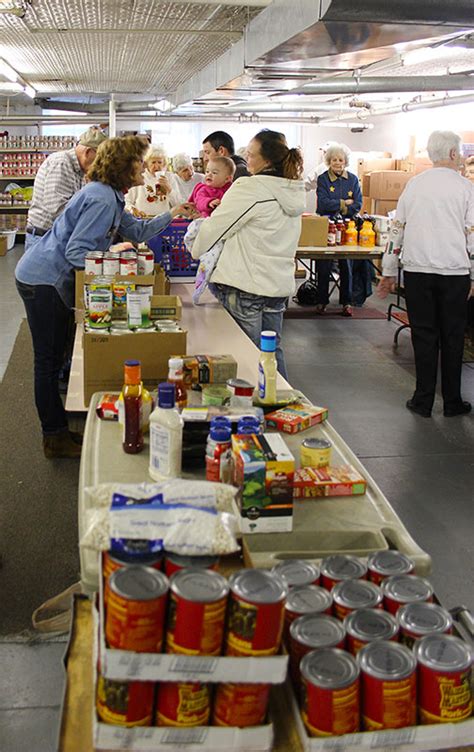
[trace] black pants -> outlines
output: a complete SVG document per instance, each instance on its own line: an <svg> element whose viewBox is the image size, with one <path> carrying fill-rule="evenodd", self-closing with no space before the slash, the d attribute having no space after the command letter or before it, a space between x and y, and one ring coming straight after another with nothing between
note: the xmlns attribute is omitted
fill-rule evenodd
<svg viewBox="0 0 474 752"><path fill-rule="evenodd" d="M344 259L338 260L339 272L339 301L342 306L352 304L352 261ZM329 305L329 290L331 269L333 261L319 260L316 262L317 274L318 300L318 304Z"/></svg>
<svg viewBox="0 0 474 752"><path fill-rule="evenodd" d="M59 433L67 428L67 416L59 392L58 379L63 360L70 319L70 311L63 302L55 288L48 285L27 285L17 281L17 288L23 300L32 337L34 356L34 380L35 402L44 435L50 435Z"/></svg>
<svg viewBox="0 0 474 752"><path fill-rule="evenodd" d="M467 315L467 299L470 287L469 275L460 276L419 273L404 271L405 294L415 358L416 376L416 388L413 398L417 406L431 410L435 396L439 353L441 350L441 377L442 395L445 409L457 408L461 402L461 377L464 337Z"/></svg>

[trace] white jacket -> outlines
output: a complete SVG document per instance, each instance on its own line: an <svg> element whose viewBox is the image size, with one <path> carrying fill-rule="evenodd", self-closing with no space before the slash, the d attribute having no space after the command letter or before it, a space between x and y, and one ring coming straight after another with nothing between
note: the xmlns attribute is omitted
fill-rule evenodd
<svg viewBox="0 0 474 752"><path fill-rule="evenodd" d="M144 171L144 185L131 187L125 196L125 208L129 211L135 208L149 216L156 216L168 211L173 207L180 203L179 198L174 189L174 175L170 172L166 172L166 176L172 188L171 192L165 196L156 191L156 186L159 180L155 175L147 170Z"/></svg>
<svg viewBox="0 0 474 752"><path fill-rule="evenodd" d="M294 287L294 258L301 230L301 215L305 210L305 194L303 181L263 175L239 178L225 194L222 201L209 218L204 221L192 249L193 258L199 258L218 241L225 240L225 245L210 281L228 285L253 294L272 297L284 297L292 294Z"/></svg>
<svg viewBox="0 0 474 752"><path fill-rule="evenodd" d="M474 185L451 168L437 167L428 170L412 178L407 184L398 202L395 219L392 226L387 252L383 258L383 276L396 276L399 257L405 271L449 275L466 275L470 273L474 280ZM401 246L403 251L398 257L396 252Z"/></svg>

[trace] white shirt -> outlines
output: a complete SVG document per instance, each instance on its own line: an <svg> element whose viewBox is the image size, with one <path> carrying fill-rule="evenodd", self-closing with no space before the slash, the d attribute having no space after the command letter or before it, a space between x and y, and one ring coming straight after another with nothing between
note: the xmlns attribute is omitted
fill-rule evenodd
<svg viewBox="0 0 474 752"><path fill-rule="evenodd" d="M204 174L195 172L190 180L184 181L178 174L174 173L172 174L173 186L173 190L178 198L178 203L184 203L188 201L193 190L196 185L201 182L204 182Z"/></svg>
<svg viewBox="0 0 474 752"><path fill-rule="evenodd" d="M174 175L170 172L166 172L165 176L168 180L172 189L169 194L164 195L157 191L156 187L159 181L155 174L145 170L144 175L144 185L131 187L125 197L125 208L130 211L134 208L149 216L156 216L168 211L173 207L180 203L174 189Z"/></svg>
<svg viewBox="0 0 474 752"><path fill-rule="evenodd" d="M319 176L329 169L328 167L324 161L317 166L312 175L309 175L305 178L304 183L305 190L308 192L317 189L317 180Z"/></svg>
<svg viewBox="0 0 474 752"><path fill-rule="evenodd" d="M399 257L405 271L449 275L470 275L474 280L474 186L452 168L434 167L412 178L407 184L399 200L386 252L383 258L383 276L396 276ZM403 252L399 255L395 252L401 247Z"/></svg>

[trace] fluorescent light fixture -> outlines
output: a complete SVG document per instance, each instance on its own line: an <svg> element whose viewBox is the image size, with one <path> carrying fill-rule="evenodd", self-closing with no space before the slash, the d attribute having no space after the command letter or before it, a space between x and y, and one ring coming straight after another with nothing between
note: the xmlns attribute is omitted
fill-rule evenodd
<svg viewBox="0 0 474 752"><path fill-rule="evenodd" d="M173 109L175 107L174 106L169 100L165 99L161 99L150 105L154 108L162 112L167 112Z"/></svg>
<svg viewBox="0 0 474 752"><path fill-rule="evenodd" d="M4 92L19 93L24 91L24 87L20 83L8 82L0 82L0 92Z"/></svg>
<svg viewBox="0 0 474 752"><path fill-rule="evenodd" d="M0 74L12 82L17 82L19 77L18 73L10 66L7 62L0 58Z"/></svg>
<svg viewBox="0 0 474 752"><path fill-rule="evenodd" d="M433 61L438 62L450 58L461 52L466 52L466 47L451 45L453 46L440 46L430 47L430 46L412 50L402 54L403 66L409 66Z"/></svg>
<svg viewBox="0 0 474 752"><path fill-rule="evenodd" d="M26 84L28 85L25 85L23 90L25 94L31 98L35 98L37 94L36 90L30 85Z"/></svg>

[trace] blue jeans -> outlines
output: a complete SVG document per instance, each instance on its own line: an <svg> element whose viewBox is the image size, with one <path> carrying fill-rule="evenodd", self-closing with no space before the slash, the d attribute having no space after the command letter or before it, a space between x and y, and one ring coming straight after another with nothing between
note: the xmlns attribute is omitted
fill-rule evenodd
<svg viewBox="0 0 474 752"><path fill-rule="evenodd" d="M34 382L35 402L44 435L51 435L59 433L67 429L67 416L59 393L58 378L64 355L71 313L53 286L45 285L29 285L16 281L17 289L24 302L28 322L32 337L34 356Z"/></svg>
<svg viewBox="0 0 474 752"><path fill-rule="evenodd" d="M25 252L35 245L40 240L42 236L30 233L25 233L25 245L24 243Z"/></svg>
<svg viewBox="0 0 474 752"><path fill-rule="evenodd" d="M338 261L339 269L339 301L342 306L352 304L352 262L348 260L342 259ZM318 304L327 305L329 302L329 290L330 276L332 261L316 261L317 272Z"/></svg>
<svg viewBox="0 0 474 752"><path fill-rule="evenodd" d="M287 373L285 361L281 345L281 337L284 313L286 308L287 297L272 297L255 295L227 285L210 283L209 289L234 319L256 346L260 349L260 336L262 331L269 330L275 331L277 335L277 344L276 355L278 371L287 380Z"/></svg>

